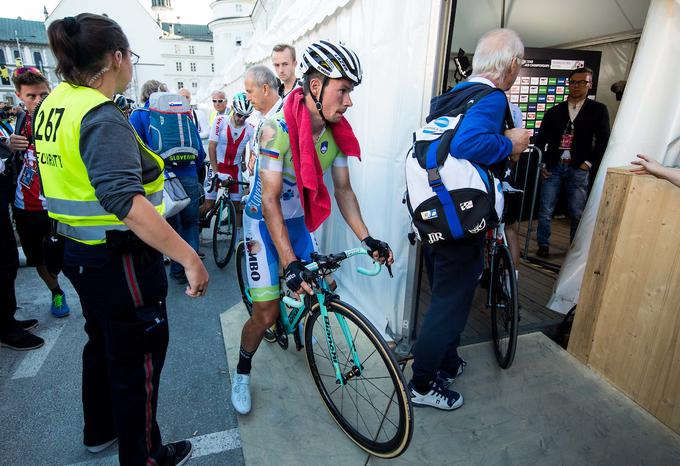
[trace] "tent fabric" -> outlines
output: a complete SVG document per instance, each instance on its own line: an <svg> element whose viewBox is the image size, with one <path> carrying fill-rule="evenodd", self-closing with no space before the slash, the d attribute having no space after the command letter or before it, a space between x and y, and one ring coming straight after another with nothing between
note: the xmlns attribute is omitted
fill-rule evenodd
<svg viewBox="0 0 680 466"><path fill-rule="evenodd" d="M432 16L440 2L403 1L397 9L391 0L360 0L306 1L282 4L267 31L256 31L248 47L244 47L225 67L220 76L213 81L214 88L223 88L228 95L243 90L243 76L246 68L255 64L270 65L270 49L278 42L287 42L295 46L299 54L305 45L322 38L342 41L358 53L363 67L363 81L351 95L354 105L346 114L361 145L362 161L350 159L349 164L352 184L371 235L389 243L395 253L394 278L390 278L386 271L375 277L364 277L355 271L356 267L370 263L367 257L350 259L334 276L338 282L340 296L362 312L383 332L389 327L394 334L401 334L406 304L407 275L412 264L412 249L408 242L409 219L402 201L405 190L404 159L411 142L412 134L424 121L424 102L429 101L432 84L431 41ZM322 253L337 252L360 245L345 223L334 200L331 216L316 233ZM328 173L326 181L332 193L332 182Z"/></svg>
<svg viewBox="0 0 680 466"><path fill-rule="evenodd" d="M680 0L652 0L635 59L612 132L607 150L596 178L572 246L566 258L556 284L553 297L547 305L553 310L564 313L577 303L601 197L607 168L628 165L638 152L647 154L660 161L669 163L676 158L673 152L680 130L680 88L677 84L677 77L680 73Z"/></svg>

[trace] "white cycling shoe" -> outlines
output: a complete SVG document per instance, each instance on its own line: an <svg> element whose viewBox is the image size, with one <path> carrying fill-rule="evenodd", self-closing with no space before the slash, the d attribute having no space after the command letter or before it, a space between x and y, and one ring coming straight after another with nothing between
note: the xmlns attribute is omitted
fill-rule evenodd
<svg viewBox="0 0 680 466"><path fill-rule="evenodd" d="M237 412L243 415L248 414L251 409L250 378L250 374L239 374L235 372L232 379L231 398L232 405Z"/></svg>

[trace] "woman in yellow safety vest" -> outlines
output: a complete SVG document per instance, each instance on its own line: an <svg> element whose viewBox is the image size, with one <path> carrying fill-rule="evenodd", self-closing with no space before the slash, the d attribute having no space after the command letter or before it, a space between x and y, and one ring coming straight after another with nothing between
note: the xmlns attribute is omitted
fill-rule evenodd
<svg viewBox="0 0 680 466"><path fill-rule="evenodd" d="M193 297L204 295L208 282L208 275L198 255L163 219L163 161L141 142L123 114L111 100L115 93L123 93L131 79L138 56L130 50L128 40L118 24L106 17L85 13L55 21L48 28L49 42L57 62L56 71L63 81L37 108L34 120L36 151L49 215L58 222L57 231L64 239L63 269L80 297L88 339L83 352L83 372L84 444L90 452L99 453L118 440L120 464L181 464L191 455L191 442L182 441L162 446L156 415L159 382L168 343L168 325L166 309L167 282L162 253L185 266L188 283L186 293Z"/></svg>

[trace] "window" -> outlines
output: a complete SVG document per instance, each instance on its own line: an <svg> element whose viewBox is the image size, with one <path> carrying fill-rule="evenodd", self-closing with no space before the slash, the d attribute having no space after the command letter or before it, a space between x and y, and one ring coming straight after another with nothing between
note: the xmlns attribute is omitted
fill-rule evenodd
<svg viewBox="0 0 680 466"><path fill-rule="evenodd" d="M214 48L212 45L210 48L210 55L213 55L214 53Z"/></svg>
<svg viewBox="0 0 680 466"><path fill-rule="evenodd" d="M13 52L15 60L19 58L20 59L21 59L21 55L19 51L20 50L14 49Z"/></svg>
<svg viewBox="0 0 680 466"><path fill-rule="evenodd" d="M211 65L211 70L214 74L215 70L215 66L214 63L212 64Z"/></svg>
<svg viewBox="0 0 680 466"><path fill-rule="evenodd" d="M241 13L243 10L243 6L240 4L236 4L235 7L235 9L237 13Z"/></svg>
<svg viewBox="0 0 680 466"><path fill-rule="evenodd" d="M180 62L176 62L176 71L180 71L181 73L182 69L182 63Z"/></svg>
<svg viewBox="0 0 680 466"><path fill-rule="evenodd" d="M195 54L195 47L193 45L189 45L189 54Z"/></svg>
<svg viewBox="0 0 680 466"><path fill-rule="evenodd" d="M237 38L235 42L236 47L238 47L242 46L242 42L241 38Z"/></svg>
<svg viewBox="0 0 680 466"><path fill-rule="evenodd" d="M198 83L194 81L194 83L193 81L191 85L194 89L198 88Z"/></svg>
<svg viewBox="0 0 680 466"><path fill-rule="evenodd" d="M190 69L192 72L196 72L196 63L192 62L191 64L190 62Z"/></svg>
<svg viewBox="0 0 680 466"><path fill-rule="evenodd" d="M36 67L42 70L43 68L43 61L42 54L38 51L34 51L33 54L34 63Z"/></svg>
<svg viewBox="0 0 680 466"><path fill-rule="evenodd" d="M7 64L4 52L4 50L0 49L0 64Z"/></svg>
<svg viewBox="0 0 680 466"><path fill-rule="evenodd" d="M180 54L181 52L181 47L180 45L176 45L174 46L175 54Z"/></svg>
<svg viewBox="0 0 680 466"><path fill-rule="evenodd" d="M184 88L184 83L182 81L178 81L177 84L178 90L182 90L180 89Z"/></svg>

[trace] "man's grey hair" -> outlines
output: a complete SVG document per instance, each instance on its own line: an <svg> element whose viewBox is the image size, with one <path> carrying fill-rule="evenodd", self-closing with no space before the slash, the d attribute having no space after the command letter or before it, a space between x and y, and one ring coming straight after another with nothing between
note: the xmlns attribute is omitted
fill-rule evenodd
<svg viewBox="0 0 680 466"><path fill-rule="evenodd" d="M143 84L140 96L140 101L145 104L154 92L167 92L168 90L167 85L157 80L149 80Z"/></svg>
<svg viewBox="0 0 680 466"><path fill-rule="evenodd" d="M493 81L497 84L503 81L510 70L512 62L514 58L523 58L524 54L524 45L516 32L510 29L504 28L489 31L479 39L474 53L472 65L473 69L473 75L485 77Z"/></svg>
<svg viewBox="0 0 680 466"><path fill-rule="evenodd" d="M279 83L278 79L272 70L266 66L262 65L255 65L247 69L246 76L251 76L255 82L257 86L262 86L267 85L274 90L278 89Z"/></svg>
<svg viewBox="0 0 680 466"><path fill-rule="evenodd" d="M223 91L219 90L216 90L212 92L211 97L214 98L221 98L226 100L226 95Z"/></svg>

